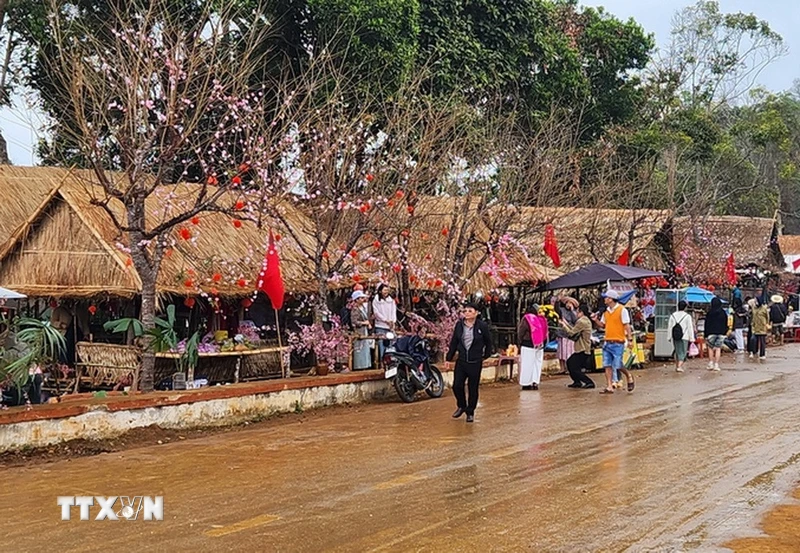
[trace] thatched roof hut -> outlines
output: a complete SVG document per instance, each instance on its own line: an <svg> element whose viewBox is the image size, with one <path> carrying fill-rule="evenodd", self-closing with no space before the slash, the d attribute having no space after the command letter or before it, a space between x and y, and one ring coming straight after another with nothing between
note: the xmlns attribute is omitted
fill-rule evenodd
<svg viewBox="0 0 800 553"><path fill-rule="evenodd" d="M724 280L726 263L727 258L733 253L735 262L738 267L753 265L773 270L780 268L784 265L778 241L778 231L775 219L734 216L710 216L706 217L676 217L672 223L672 255L675 266L682 266L687 276L699 280Z"/></svg>
<svg viewBox="0 0 800 553"><path fill-rule="evenodd" d="M105 199L91 172L65 169L1 167L0 172L0 196L6 205L7 199L29 194L33 198L18 210L33 208L19 225L14 228L0 249L0 283L34 297L62 297L85 298L100 295L132 298L141 291L141 283L129 260L127 235L120 232L107 212L92 201ZM174 237L174 244L163 261L157 284L159 292L191 295L213 291L221 297L251 294L263 259L267 230L271 225L279 234L282 230L275 221L265 220L261 229L253 221L245 220L235 227L230 216L220 213L202 213L194 223L185 224L191 238ZM148 225L156 225L170 217L183 203L193 201L200 187L191 183L163 187L147 201ZM287 239L282 248L282 267L287 291L302 292L315 290L305 259ZM121 204L112 201L109 206L118 219L125 220ZM292 219L304 217L300 212L292 212ZM42 193L46 186L52 186L47 193ZM231 196L231 205L238 201ZM280 207L291 211L290 205Z"/></svg>
<svg viewBox="0 0 800 553"><path fill-rule="evenodd" d="M415 198L413 215L407 211L405 204L397 206L387 212L380 224L379 234L395 237L408 230L408 261L414 280L412 288L423 290L441 289L435 285L437 279L447 280L458 262L456 258L463 256L463 267L456 272L467 282L461 282L463 291L469 294L479 291L488 291L503 287L546 282L560 276L559 272L534 262L516 242L502 239L498 229L491 228L487 217L488 211L478 198L439 196L422 196ZM384 254L389 262L397 261L398 251L388 249Z"/></svg>
<svg viewBox="0 0 800 553"><path fill-rule="evenodd" d="M641 265L653 269L663 268L664 260L657 240L671 216L671 211L661 210L594 209L570 207L523 207L515 209L511 233L523 243L533 259L543 264L552 266L550 259L545 256L543 249L545 228L548 224L553 225L559 250L563 270L570 271L594 262L615 263L628 247L631 262L637 257L641 258Z"/></svg>

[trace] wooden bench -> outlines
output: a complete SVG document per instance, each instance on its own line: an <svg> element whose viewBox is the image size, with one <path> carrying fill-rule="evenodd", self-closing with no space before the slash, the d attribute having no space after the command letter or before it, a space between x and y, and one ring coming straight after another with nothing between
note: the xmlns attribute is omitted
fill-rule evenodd
<svg viewBox="0 0 800 553"><path fill-rule="evenodd" d="M137 347L103 343L79 342L75 345L77 354L75 391L78 392L83 383L92 388L107 387L115 388L130 380L131 391L137 391L141 364L141 350Z"/></svg>

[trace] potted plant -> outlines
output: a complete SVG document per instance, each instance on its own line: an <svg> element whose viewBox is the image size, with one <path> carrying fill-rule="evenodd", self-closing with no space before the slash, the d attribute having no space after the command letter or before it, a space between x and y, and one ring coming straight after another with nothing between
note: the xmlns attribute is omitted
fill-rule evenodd
<svg viewBox="0 0 800 553"><path fill-rule="evenodd" d="M332 366L340 359L347 358L350 352L350 338L348 332L341 326L338 317L333 317L328 328L322 323L315 323L311 325L300 325L300 331L289 335L289 345L292 350L300 355L314 354L317 363L316 374L321 375L326 375Z"/></svg>

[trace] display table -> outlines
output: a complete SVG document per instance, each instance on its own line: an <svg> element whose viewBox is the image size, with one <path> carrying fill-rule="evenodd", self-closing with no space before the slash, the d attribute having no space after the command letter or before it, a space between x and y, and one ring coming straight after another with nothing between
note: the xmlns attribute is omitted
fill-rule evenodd
<svg viewBox="0 0 800 553"><path fill-rule="evenodd" d="M197 378L204 378L208 380L209 384L246 381L250 380L272 378L284 378L288 369L290 347L273 346L251 350L224 352L202 353L198 354L198 364L187 376L187 381L191 381ZM177 370L175 362L182 354L170 352L156 354L156 368L154 381L157 383L172 376ZM281 354L284 358L283 366L281 362Z"/></svg>

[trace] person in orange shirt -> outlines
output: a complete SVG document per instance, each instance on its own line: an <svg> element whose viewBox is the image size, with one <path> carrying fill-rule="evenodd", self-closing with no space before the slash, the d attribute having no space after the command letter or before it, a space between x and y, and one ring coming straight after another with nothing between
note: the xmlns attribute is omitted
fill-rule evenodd
<svg viewBox="0 0 800 553"><path fill-rule="evenodd" d="M624 367L623 362L624 352L628 344L632 343L632 331L630 314L626 308L619 303L619 292L609 289L603 294L606 310L601 319L593 318L600 328L605 328L605 342L603 346L603 366L605 371L607 386L601 393L606 394L613 394L612 374L614 370L620 371L627 377L627 391L632 392L635 387L634 378L630 371Z"/></svg>

